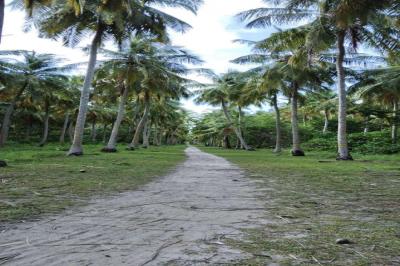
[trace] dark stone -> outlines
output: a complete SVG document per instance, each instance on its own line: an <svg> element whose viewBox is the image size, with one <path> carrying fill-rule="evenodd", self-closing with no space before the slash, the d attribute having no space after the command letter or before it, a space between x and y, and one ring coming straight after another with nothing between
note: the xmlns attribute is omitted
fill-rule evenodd
<svg viewBox="0 0 400 266"><path fill-rule="evenodd" d="M302 157L300 156L305 156L305 155L304 151L300 150L292 150L291 152L293 157L294 156L299 156Z"/></svg>
<svg viewBox="0 0 400 266"><path fill-rule="evenodd" d="M6 161L2 160L0 160L0 167L6 167L7 165Z"/></svg>
<svg viewBox="0 0 400 266"><path fill-rule="evenodd" d="M81 173L85 173L87 171L85 169L81 169L80 171Z"/></svg>
<svg viewBox="0 0 400 266"><path fill-rule="evenodd" d="M133 147L129 146L125 149L129 151L133 151L136 149Z"/></svg>
<svg viewBox="0 0 400 266"><path fill-rule="evenodd" d="M354 160L352 156L350 154L346 157L340 157L339 153L336 159L338 161L352 161Z"/></svg>
<svg viewBox="0 0 400 266"><path fill-rule="evenodd" d="M83 152L75 152L73 153L69 153L68 156L83 156Z"/></svg>
<svg viewBox="0 0 400 266"><path fill-rule="evenodd" d="M114 148L110 148L104 147L101 151L101 152L108 153L116 153L117 151L118 150Z"/></svg>
<svg viewBox="0 0 400 266"><path fill-rule="evenodd" d="M347 239L337 239L336 242L336 244L341 245L348 244L352 244L353 242L351 240Z"/></svg>

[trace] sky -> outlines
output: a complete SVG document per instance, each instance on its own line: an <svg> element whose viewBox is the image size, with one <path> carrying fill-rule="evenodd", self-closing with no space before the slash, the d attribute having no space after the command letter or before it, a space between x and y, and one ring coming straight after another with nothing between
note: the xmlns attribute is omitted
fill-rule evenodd
<svg viewBox="0 0 400 266"><path fill-rule="evenodd" d="M242 23L234 16L239 12L253 8L265 6L261 0L204 0L204 3L197 13L197 16L184 10L176 9L165 9L166 12L175 16L189 23L193 28L184 34L170 31L171 40L174 45L184 46L187 49L197 55L206 62L202 67L210 68L217 73L224 73L231 69L236 69L240 70L244 67L232 64L231 65L230 60L249 53L249 48L245 45L233 43L234 39L247 39L258 40L267 37L271 30L266 29L260 30L246 29L244 23ZM85 40L73 49L62 46L60 42L39 38L38 34L35 30L28 32L23 32L24 18L25 13L7 8L5 16L3 39L1 46L2 50L12 50L17 49L34 50L40 53L53 53L72 62L82 62L87 61L87 55L82 52L82 48L88 46L89 40ZM212 107L205 105L195 105L192 100L184 100L182 103L186 109L198 113L203 113L212 110Z"/></svg>

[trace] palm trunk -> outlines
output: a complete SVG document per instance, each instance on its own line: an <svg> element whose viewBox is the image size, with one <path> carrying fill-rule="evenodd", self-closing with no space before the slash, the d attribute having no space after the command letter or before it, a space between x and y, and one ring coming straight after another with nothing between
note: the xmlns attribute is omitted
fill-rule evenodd
<svg viewBox="0 0 400 266"><path fill-rule="evenodd" d="M364 130L363 132L364 136L367 135L368 131L369 133L369 116L366 116L364 120Z"/></svg>
<svg viewBox="0 0 400 266"><path fill-rule="evenodd" d="M122 96L121 94L120 100L117 117L112 130L107 146L101 151L108 152L116 152L117 150L117 146L116 148L117 142L118 132L121 124L124 118L125 112L125 108L128 96L128 88L124 86Z"/></svg>
<svg viewBox="0 0 400 266"><path fill-rule="evenodd" d="M229 140L229 136L226 134L224 134L223 140L224 148L227 149L231 149L231 145Z"/></svg>
<svg viewBox="0 0 400 266"><path fill-rule="evenodd" d="M136 128L134 136L131 143L128 147L128 149L132 149L132 150L138 147L139 145L140 135L144 127L144 126L147 122L148 117L150 110L150 97L147 92L145 96L145 107L143 115L141 119Z"/></svg>
<svg viewBox="0 0 400 266"><path fill-rule="evenodd" d="M32 131L33 124L32 117L33 116L29 116L28 120L26 121L27 129L26 127L25 140L28 141L29 141Z"/></svg>
<svg viewBox="0 0 400 266"><path fill-rule="evenodd" d="M158 131L158 127L156 123L154 129L153 141L153 145L155 146L159 146L158 140L158 136L159 132Z"/></svg>
<svg viewBox="0 0 400 266"><path fill-rule="evenodd" d="M347 114L346 91L345 76L343 64L345 55L344 40L345 42L345 31L342 30L337 33L337 58L336 62L338 85L338 96L339 100L338 115L338 160L353 160L349 152L347 138Z"/></svg>
<svg viewBox="0 0 400 266"><path fill-rule="evenodd" d="M274 95L273 100L273 104L275 112L276 118L275 117L276 127L276 140L274 152L277 153L281 152L282 148L281 147L281 123L280 112L278 104L277 95Z"/></svg>
<svg viewBox="0 0 400 266"><path fill-rule="evenodd" d="M8 138L12 114L13 114L16 104L28 85L27 81L25 83L17 93L12 101L8 107L7 106L6 112L3 119L2 124L0 136L0 147L4 146Z"/></svg>
<svg viewBox="0 0 400 266"><path fill-rule="evenodd" d="M49 128L49 123L50 111L49 113L50 105L49 103L46 99L45 106L45 112L43 128L43 132L42 139L39 144L40 147L44 146L46 143L48 138Z"/></svg>
<svg viewBox="0 0 400 266"><path fill-rule="evenodd" d="M103 31L100 25L97 30L91 45L89 61L86 75L81 93L80 103L79 110L76 122L73 142L67 155L73 155L78 156L83 155L83 149L82 145L86 119L89 100L90 94L90 89L94 74L97 57L98 48L100 44Z"/></svg>
<svg viewBox="0 0 400 266"><path fill-rule="evenodd" d="M298 86L296 82L293 83L293 88L291 100L291 115L292 135L292 155L295 156L304 156L305 154L303 150L301 149L300 144L300 138L298 122Z"/></svg>
<svg viewBox="0 0 400 266"><path fill-rule="evenodd" d="M107 132L107 125L108 124L104 123L103 128L103 133L102 142L105 143L106 143L107 135L106 130Z"/></svg>
<svg viewBox="0 0 400 266"><path fill-rule="evenodd" d="M91 138L92 142L96 142L97 133L96 128L96 118L94 118L92 122L91 133Z"/></svg>
<svg viewBox="0 0 400 266"><path fill-rule="evenodd" d="M0 44L2 40L3 27L4 23L5 7L5 0L0 0Z"/></svg>
<svg viewBox="0 0 400 266"><path fill-rule="evenodd" d="M242 121L242 110L241 106L238 106L238 110L239 114L238 119L238 128L239 132L243 139ZM243 149L245 148L243 146L242 143L240 148Z"/></svg>
<svg viewBox="0 0 400 266"><path fill-rule="evenodd" d="M144 148L148 148L149 146L149 142L150 128L151 128L149 124L150 123L146 123L143 130L143 146Z"/></svg>
<svg viewBox="0 0 400 266"><path fill-rule="evenodd" d="M72 145L73 137L74 129L74 125L73 121L71 121L68 128L68 136L71 143Z"/></svg>
<svg viewBox="0 0 400 266"><path fill-rule="evenodd" d="M228 122L229 126L233 127L235 133L237 137L240 141L242 146L243 146L245 150L252 150L247 144L244 139L240 133L240 131L234 125L232 121L231 117L227 108L224 100L222 100L221 103L223 111Z"/></svg>
<svg viewBox="0 0 400 266"><path fill-rule="evenodd" d="M162 144L163 132L161 129L158 135L158 138L157 143L160 147Z"/></svg>
<svg viewBox="0 0 400 266"><path fill-rule="evenodd" d="M329 114L328 110L325 109L324 112L324 123L323 134L326 134L328 132L329 126Z"/></svg>
<svg viewBox="0 0 400 266"><path fill-rule="evenodd" d="M64 123L61 131L60 138L59 140L60 144L64 144L65 142L65 138L66 132L68 127L70 114L67 112L65 116Z"/></svg>
<svg viewBox="0 0 400 266"><path fill-rule="evenodd" d="M393 114L393 122L392 126L391 135L392 143L395 144L397 143L398 135L398 120L399 104L396 100L394 103Z"/></svg>

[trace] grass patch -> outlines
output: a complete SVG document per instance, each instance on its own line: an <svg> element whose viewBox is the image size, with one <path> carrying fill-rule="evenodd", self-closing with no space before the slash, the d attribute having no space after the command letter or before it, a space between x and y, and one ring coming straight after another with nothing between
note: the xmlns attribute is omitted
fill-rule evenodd
<svg viewBox="0 0 400 266"><path fill-rule="evenodd" d="M9 166L5 168L0 168L0 222L20 221L37 217L42 215L55 213L77 204L84 204L90 196L105 196L110 194L134 189L148 182L153 178L164 174L185 159L184 150L186 146L172 146L154 147L132 151L124 151L125 146L121 146L118 153L100 153L101 145L86 145L84 157L65 157L65 148L53 144L42 148L38 147L23 145L10 146L1 150L1 159L6 160Z"/></svg>
<svg viewBox="0 0 400 266"><path fill-rule="evenodd" d="M309 152L306 157L292 157L286 152L276 156L269 150L260 150L251 152L199 147L205 151L223 157L247 170L250 177L260 180L260 188L264 190L263 199L266 204L266 218L271 222L263 228L247 231L249 238L241 241L227 239L229 244L253 254L253 258L237 263L241 265L263 265L274 262L284 265L400 265L400 155L383 155L365 156L354 154L358 161L350 162L336 162L333 154L321 152ZM334 242L339 238L349 239L355 243L348 245L338 245Z"/></svg>

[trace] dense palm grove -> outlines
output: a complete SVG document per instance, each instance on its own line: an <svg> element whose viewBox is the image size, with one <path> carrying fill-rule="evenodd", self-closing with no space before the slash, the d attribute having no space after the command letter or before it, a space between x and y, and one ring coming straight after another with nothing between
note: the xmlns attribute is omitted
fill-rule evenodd
<svg viewBox="0 0 400 266"><path fill-rule="evenodd" d="M195 0L99 1L14 1L12 5L27 12L27 23L38 30L42 37L60 40L66 45L74 46L90 35L89 59L87 64L67 64L53 54L39 54L29 51L0 51L1 119L0 147L10 142L30 143L37 142L41 147L48 142L72 143L68 155L83 155L83 143L104 142L104 152L116 152L118 142L129 143L126 148L134 150L140 146L183 143L188 140L208 145L250 150L262 147L273 148L275 152L281 152L283 148L291 147L293 156L304 156L307 149L337 150L340 161L352 159L351 151L360 152L393 153L400 151L398 136L400 89L400 1L394 0L265 0L266 6L238 14L237 19L245 22L248 28L285 27L262 40L235 40L251 46L252 54L232 59L232 63L248 65L249 70L244 72L231 71L219 76L197 66L202 63L201 59L181 48L170 45L166 28L184 32L190 28L188 24L161 11L158 6L180 7L195 13L202 1ZM197 103L207 103L222 108L194 120L178 103L181 98L190 97L194 90ZM191 74L212 76L212 84L204 85L190 79ZM264 107L265 111L254 114L245 111L250 106ZM70 75L83 65L86 70L85 76ZM110 50L104 49L105 42L113 42L117 48Z"/></svg>
<svg viewBox="0 0 400 266"><path fill-rule="evenodd" d="M84 77L71 75L80 64L67 64L53 54L39 54L28 51L1 51L0 56L2 116L0 146L4 146L9 140L21 142L35 142L40 135L39 145L43 146L49 141L58 141L63 143L69 140L72 144L68 155L83 155L83 142L96 142L103 141L105 145L103 152L115 152L117 141L123 140L131 142L128 148L134 150L142 142L143 146L181 143L187 133L187 112L180 107L179 99L190 96L189 88L197 83L185 77L191 73L206 73L208 70L192 67L203 61L181 48L171 46L167 33L167 27L183 32L191 27L188 24L155 8L154 5L180 7L195 13L201 1L83 1L16 1L12 2L12 6L27 10L27 23L37 28L43 37L61 40L68 46L76 46L84 37L93 35L89 51L89 59ZM105 41L111 41L119 47L114 50L107 50L103 48ZM103 60L96 59L100 52L104 56Z"/></svg>
<svg viewBox="0 0 400 266"><path fill-rule="evenodd" d="M253 68L244 73L232 72L223 75L215 80L215 84L200 92L199 101L221 106L223 113L215 112L202 118L193 130L196 140L209 145L242 148L250 150L254 147L274 147L274 151L279 152L284 147L292 146L292 155L297 156L305 156L304 148L313 149L338 150L338 160L352 160L351 150L361 152L394 153L400 150L397 144L398 135L400 87L399 56L399 21L400 1L351 1L284 0L280 1L264 1L274 7L263 7L238 13L238 18L246 22L248 28L262 28L282 25L290 28L276 32L260 41L236 40L251 46L253 53L233 60L236 64L250 64ZM270 112L260 112L244 118L243 108L253 104L263 105L267 104L272 107L274 115ZM230 137L233 132L235 136L232 143ZM359 49L370 52L360 54Z"/></svg>

